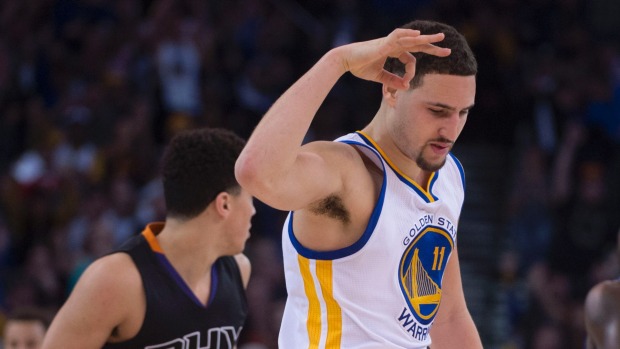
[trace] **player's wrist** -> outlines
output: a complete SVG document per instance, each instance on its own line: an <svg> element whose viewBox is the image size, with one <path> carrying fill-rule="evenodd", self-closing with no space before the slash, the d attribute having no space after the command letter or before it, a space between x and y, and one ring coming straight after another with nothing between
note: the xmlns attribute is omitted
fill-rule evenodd
<svg viewBox="0 0 620 349"><path fill-rule="evenodd" d="M325 54L323 58L329 66L336 70L340 75L344 75L345 73L349 72L350 68L346 59L345 50L343 46L339 46L332 49Z"/></svg>

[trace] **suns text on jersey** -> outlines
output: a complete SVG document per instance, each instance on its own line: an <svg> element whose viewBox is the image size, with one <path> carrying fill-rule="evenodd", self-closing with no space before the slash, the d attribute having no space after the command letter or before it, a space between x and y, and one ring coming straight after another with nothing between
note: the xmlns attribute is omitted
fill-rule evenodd
<svg viewBox="0 0 620 349"><path fill-rule="evenodd" d="M207 336L207 342L206 346L201 346L201 333L197 331L186 335L181 338L174 339L165 343L147 346L145 349L231 349L235 348L242 326L237 329L231 326L224 326L222 327L209 329Z"/></svg>

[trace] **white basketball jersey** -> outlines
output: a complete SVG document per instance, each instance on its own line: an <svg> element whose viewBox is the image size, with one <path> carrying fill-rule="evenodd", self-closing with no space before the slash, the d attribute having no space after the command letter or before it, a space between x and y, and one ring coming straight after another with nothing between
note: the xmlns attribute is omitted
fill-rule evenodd
<svg viewBox="0 0 620 349"><path fill-rule="evenodd" d="M356 145L383 170L384 176L380 195L365 231L359 240L352 245L335 251L314 251L304 247L296 239L293 230L294 213L290 213L284 225L282 238L286 285L288 294L279 336L280 349L323 348L335 349L340 348L353 349L426 348L431 342L429 331L440 304L444 270L455 247L458 220L464 197L464 175L462 167L456 158L450 153L443 168L433 174L425 187L421 187L397 169L373 140L360 131L339 138L335 141Z"/></svg>

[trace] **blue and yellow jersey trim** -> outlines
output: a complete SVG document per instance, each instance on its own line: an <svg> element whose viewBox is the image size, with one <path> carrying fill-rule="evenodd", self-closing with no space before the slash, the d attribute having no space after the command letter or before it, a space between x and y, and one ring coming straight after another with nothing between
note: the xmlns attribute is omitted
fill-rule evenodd
<svg viewBox="0 0 620 349"><path fill-rule="evenodd" d="M464 192L466 188L466 183L464 170L462 165L458 158L451 153L449 153L449 154L455 163L459 171L463 187Z"/></svg>
<svg viewBox="0 0 620 349"><path fill-rule="evenodd" d="M425 187L423 187L405 174L396 166L376 142L362 131L355 132L370 146L374 148L382 157L388 165L395 173L400 180L411 188L423 199L428 203L435 202L439 198L432 194L432 188L440 174L436 171L432 173Z"/></svg>

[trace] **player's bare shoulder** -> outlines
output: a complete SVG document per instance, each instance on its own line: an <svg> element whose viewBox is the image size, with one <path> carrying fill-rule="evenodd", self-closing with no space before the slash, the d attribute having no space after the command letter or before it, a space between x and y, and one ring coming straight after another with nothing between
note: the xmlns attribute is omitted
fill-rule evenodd
<svg viewBox="0 0 620 349"><path fill-rule="evenodd" d="M83 277L87 278L91 278L98 283L111 281L115 280L123 283L127 286L141 286L141 280L140 275L133 261L129 255L121 252L117 252L102 257L94 261L86 270Z"/></svg>
<svg viewBox="0 0 620 349"><path fill-rule="evenodd" d="M234 257L236 262L238 266L242 279L244 288L247 288L251 273L251 263L249 259L245 254L241 253L234 255Z"/></svg>
<svg viewBox="0 0 620 349"><path fill-rule="evenodd" d="M315 141L304 144L302 148L305 151L313 152L319 154L328 161L335 160L335 165L344 164L342 163L351 164L360 160L360 157L355 148L350 145L341 142L327 141Z"/></svg>
<svg viewBox="0 0 620 349"><path fill-rule="evenodd" d="M100 258L92 263L85 272L81 280L82 286L91 288L91 292L96 294L99 304L103 304L109 313L115 314L116 320L116 325L110 337L110 341L121 341L133 337L139 330L143 322L146 309L146 299L141 276L131 257L127 253L117 252Z"/></svg>
<svg viewBox="0 0 620 349"><path fill-rule="evenodd" d="M325 141L314 141L303 146L304 151L315 153L319 155L331 166L345 175L347 179L353 179L366 175L366 158L355 146L341 142Z"/></svg>
<svg viewBox="0 0 620 349"><path fill-rule="evenodd" d="M609 281L604 281L592 287L588 293L586 299L586 314L596 314L607 309L620 309L620 280L607 280Z"/></svg>
<svg viewBox="0 0 620 349"><path fill-rule="evenodd" d="M342 181L341 191L331 194L332 199L324 198L333 201L334 196L346 202L350 199L357 201L361 199L359 195L366 195L369 188L376 186L377 178L382 177L382 171L375 165L355 146L341 142L323 141L317 141L304 145L305 150L319 154L324 161L341 177Z"/></svg>
<svg viewBox="0 0 620 349"><path fill-rule="evenodd" d="M616 348L620 337L620 319L617 314L620 314L620 280L610 280L601 282L592 287L586 296L585 305L585 326L588 334L586 345L587 349L600 348Z"/></svg>
<svg viewBox="0 0 620 349"><path fill-rule="evenodd" d="M125 253L117 252L100 258L95 261L88 267L83 276L85 286L98 288L92 292L100 293L101 301L109 301L115 308L118 304L120 313L124 309L135 311L143 303L144 293L142 281L140 274L131 257Z"/></svg>

